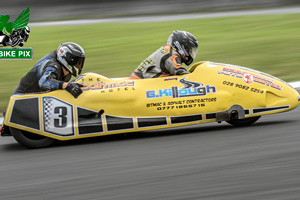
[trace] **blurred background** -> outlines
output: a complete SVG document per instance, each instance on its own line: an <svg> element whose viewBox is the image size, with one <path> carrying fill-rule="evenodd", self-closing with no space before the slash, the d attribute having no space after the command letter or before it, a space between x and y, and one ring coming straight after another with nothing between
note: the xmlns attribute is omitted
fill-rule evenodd
<svg viewBox="0 0 300 200"><path fill-rule="evenodd" d="M11 16L18 16L20 11L29 6L31 9L31 15L30 22L37 21L63 19L106 17L141 15L166 14L174 14L190 12L206 12L230 10L251 9L258 9L274 7L278 7L300 5L300 0L150 0L112 0L108 1L84 0L63 0L65 1L57 0L48 1L32 0L10 0L1 5L1 12L5 11Z"/></svg>
<svg viewBox="0 0 300 200"><path fill-rule="evenodd" d="M10 96L20 80L40 58L56 49L60 43L71 41L80 44L86 51L86 60L84 71L98 73L108 77L128 77L138 65L142 61L158 48L165 43L173 30L187 30L196 36L199 42L199 50L195 62L206 60L239 65L260 70L278 77L286 81L293 81L300 80L299 68L300 62L299 50L300 46L300 13L294 13L263 15L255 15L223 17L196 19L188 19L154 22L110 22L95 24L77 25L72 23L62 26L33 26L35 22L43 23L49 21L88 19L101 19L129 17L171 15L184 14L204 14L214 12L222 12L288 8L297 8L300 4L299 0L181 0L172 0L164 1L154 0L150 1L142 0L129 0L125 1L117 0L112 1L72 0L57 0L49 1L31 0L27 1L19 0L11 0L1 4L0 15L10 15L10 22L14 21L22 11L29 6L30 10L29 27L32 23L31 32L28 41L24 47L33 47L33 60L0 60L1 71L0 98L0 111L5 110Z"/></svg>

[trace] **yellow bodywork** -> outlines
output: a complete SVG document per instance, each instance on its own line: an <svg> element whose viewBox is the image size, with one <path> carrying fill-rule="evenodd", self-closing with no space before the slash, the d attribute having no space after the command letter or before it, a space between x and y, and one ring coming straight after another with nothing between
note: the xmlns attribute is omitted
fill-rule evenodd
<svg viewBox="0 0 300 200"><path fill-rule="evenodd" d="M4 125L61 140L65 140L121 133L182 126L216 121L215 113L225 111L235 104L242 106L245 111L245 117L251 117L287 111L298 107L298 92L283 81L261 72L238 66L209 62L200 62L193 65L189 70L191 74L150 79L136 80L131 80L127 78L110 79L94 73L85 73L74 81L84 84L84 92L76 99L65 90L58 90L51 92L37 94L15 95L11 97L7 110Z"/></svg>

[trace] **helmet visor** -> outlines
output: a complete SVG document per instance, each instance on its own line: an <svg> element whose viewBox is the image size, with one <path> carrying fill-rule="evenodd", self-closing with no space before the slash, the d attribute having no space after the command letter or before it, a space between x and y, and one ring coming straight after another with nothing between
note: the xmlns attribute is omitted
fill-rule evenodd
<svg viewBox="0 0 300 200"><path fill-rule="evenodd" d="M194 60L197 54L198 48L199 47L192 47L189 52L190 55Z"/></svg>
<svg viewBox="0 0 300 200"><path fill-rule="evenodd" d="M74 67L77 73L76 74L76 76L80 74L82 70L84 65L85 57L73 56L71 54L71 58L69 63L67 63L71 66L72 66L73 69Z"/></svg>

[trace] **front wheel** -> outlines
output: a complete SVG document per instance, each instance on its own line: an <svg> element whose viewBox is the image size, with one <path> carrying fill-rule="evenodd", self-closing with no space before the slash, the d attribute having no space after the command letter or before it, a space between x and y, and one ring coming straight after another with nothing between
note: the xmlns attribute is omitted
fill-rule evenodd
<svg viewBox="0 0 300 200"><path fill-rule="evenodd" d="M261 116L256 116L258 117L251 117L243 119L232 119L229 121L225 121L228 123L234 126L240 127L247 126L251 125L257 121Z"/></svg>
<svg viewBox="0 0 300 200"><path fill-rule="evenodd" d="M12 135L18 143L28 148L43 148L51 146L55 141L54 139L43 136L25 131L10 127L10 130Z"/></svg>

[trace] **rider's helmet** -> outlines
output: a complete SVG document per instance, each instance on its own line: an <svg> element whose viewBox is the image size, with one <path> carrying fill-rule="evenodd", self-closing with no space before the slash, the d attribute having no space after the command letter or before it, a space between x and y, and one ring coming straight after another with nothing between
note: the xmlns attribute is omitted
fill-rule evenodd
<svg viewBox="0 0 300 200"><path fill-rule="evenodd" d="M78 76L81 72L82 71L85 59L85 53L82 47L79 45L75 43L74 43L69 42L60 44L57 50L57 59L74 77Z"/></svg>
<svg viewBox="0 0 300 200"><path fill-rule="evenodd" d="M176 50L179 54L180 55L182 60L186 65L190 65L193 61L194 60L198 50L198 42L194 35L191 34L191 33L184 31L174 31L169 37L167 43L169 45L176 49Z"/></svg>
<svg viewBox="0 0 300 200"><path fill-rule="evenodd" d="M25 26L25 29L24 29L27 34L29 34L31 30L29 26Z"/></svg>
<svg viewBox="0 0 300 200"><path fill-rule="evenodd" d="M31 30L29 26L26 26L24 30L23 31L23 38L26 43L29 37L29 34Z"/></svg>

